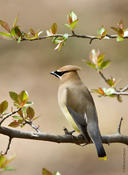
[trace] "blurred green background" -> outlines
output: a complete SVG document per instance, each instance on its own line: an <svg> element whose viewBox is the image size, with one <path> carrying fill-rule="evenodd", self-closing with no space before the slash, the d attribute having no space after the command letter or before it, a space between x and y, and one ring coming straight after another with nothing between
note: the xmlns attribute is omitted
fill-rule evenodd
<svg viewBox="0 0 128 175"><path fill-rule="evenodd" d="M106 70L104 72L106 76L112 76L119 80L118 88L127 85L128 75L128 61L127 57L128 53L128 41L126 40L118 44L115 40L95 41L89 46L89 40L73 38L68 40L66 44L59 53L53 49L56 46L52 44L50 40L43 40L31 42L30 41L22 42L18 44L14 41L0 40L0 101L5 99L9 100L8 91L14 91L19 92L24 89L28 91L31 99L34 103L34 107L37 113L40 117L38 122L40 126L40 130L49 133L63 134L63 128L66 127L71 128L58 107L57 96L58 80L50 75L49 72L53 71L62 66L68 64L75 64L80 66L83 68L80 75L84 83L91 89L105 86L104 82L95 71L82 62L83 59L88 59L90 50L97 47L105 54L105 58L112 60L112 65ZM109 33L113 33L109 26L115 26L122 19L127 26L128 10L128 1L126 0L121 1L119 0L114 1L108 0L81 0L77 1L73 0L53 0L55 1L40 0L36 1L32 0L12 0L14 1L5 0L0 2L0 18L12 24L15 17L18 13L19 19L18 25L19 24L23 30L27 32L31 27L37 30L42 29L45 35L46 29L49 29L52 23L55 22L59 25L59 33L71 32L63 25L67 22L66 15L72 10L78 15L79 23L76 29L76 33L95 35L98 29L103 24ZM71 144L59 144L48 142L33 141L27 140L14 139L10 148L9 155L16 153L16 160L13 161L12 166L16 168L16 171L7 173L5 174L22 175L37 175L41 174L41 169L44 167L52 171L58 170L64 175L100 175L113 175L122 174L123 154L123 148L126 148L126 173L128 173L128 149L125 145L117 144L104 145L108 156L108 161L104 161L98 160L94 145L90 145L83 147ZM128 116L127 105L128 99L126 96L121 104L115 100L117 99L105 98L98 98L96 94L92 94L94 98L98 112L100 129L102 134L110 134L115 133L121 116L124 118L122 126L122 132L128 135ZM0 150L4 149L8 141L7 137L0 135ZM24 130L31 130L31 127L25 127Z"/></svg>

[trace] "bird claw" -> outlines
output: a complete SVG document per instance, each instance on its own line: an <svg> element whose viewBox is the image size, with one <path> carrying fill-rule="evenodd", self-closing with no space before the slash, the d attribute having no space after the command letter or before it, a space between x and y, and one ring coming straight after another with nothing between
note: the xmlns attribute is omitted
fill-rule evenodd
<svg viewBox="0 0 128 175"><path fill-rule="evenodd" d="M84 138L84 137L81 133L80 135L79 133L78 138Z"/></svg>
<svg viewBox="0 0 128 175"><path fill-rule="evenodd" d="M85 139L84 136L81 134L79 134L78 137L78 139L83 139L83 137L85 140L86 143L78 144L83 147L84 146L85 146L90 142L86 137Z"/></svg>
<svg viewBox="0 0 128 175"><path fill-rule="evenodd" d="M71 135L72 137L72 134L76 131L74 130L70 131L69 132L67 128L64 128L65 135Z"/></svg>

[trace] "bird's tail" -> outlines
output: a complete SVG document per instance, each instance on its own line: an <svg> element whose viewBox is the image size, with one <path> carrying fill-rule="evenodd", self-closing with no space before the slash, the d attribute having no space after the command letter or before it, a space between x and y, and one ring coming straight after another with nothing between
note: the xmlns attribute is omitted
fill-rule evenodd
<svg viewBox="0 0 128 175"><path fill-rule="evenodd" d="M101 135L97 124L96 127L93 123L93 127L90 125L86 126L89 127L87 129L90 137L94 144L95 144L98 156L99 160L100 159L108 160L107 159L106 153L102 144L102 142Z"/></svg>
<svg viewBox="0 0 128 175"><path fill-rule="evenodd" d="M99 159L102 159L107 160L106 152L105 151L101 141L97 140L93 140L94 144L95 144L98 156Z"/></svg>

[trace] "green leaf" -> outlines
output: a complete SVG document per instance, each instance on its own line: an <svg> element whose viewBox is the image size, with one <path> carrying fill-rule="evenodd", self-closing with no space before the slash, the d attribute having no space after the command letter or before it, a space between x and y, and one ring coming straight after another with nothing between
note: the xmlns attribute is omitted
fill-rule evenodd
<svg viewBox="0 0 128 175"><path fill-rule="evenodd" d="M73 29L75 28L77 23L78 23L78 20L75 20L74 22L70 24L70 28Z"/></svg>
<svg viewBox="0 0 128 175"><path fill-rule="evenodd" d="M16 26L11 29L11 34L13 37L18 36L18 37L22 37L22 33L19 28L19 26Z"/></svg>
<svg viewBox="0 0 128 175"><path fill-rule="evenodd" d="M110 27L119 34L117 35L120 36L122 39L124 36L124 31L125 31L122 27L121 29L118 25L118 27Z"/></svg>
<svg viewBox="0 0 128 175"><path fill-rule="evenodd" d="M21 33L19 26L15 26L15 29L14 27L16 35L19 37L23 36L22 35L22 31Z"/></svg>
<svg viewBox="0 0 128 175"><path fill-rule="evenodd" d="M34 116L33 121L38 119L40 117L38 116L36 117L35 118Z"/></svg>
<svg viewBox="0 0 128 175"><path fill-rule="evenodd" d="M14 119L20 120L24 119L20 116L15 116L17 115L11 117L15 118Z"/></svg>
<svg viewBox="0 0 128 175"><path fill-rule="evenodd" d="M42 171L42 175L52 175L54 174L45 168L43 168Z"/></svg>
<svg viewBox="0 0 128 175"><path fill-rule="evenodd" d="M22 37L20 36L17 41L18 45L21 41L22 39Z"/></svg>
<svg viewBox="0 0 128 175"><path fill-rule="evenodd" d="M22 107L22 110L21 110L23 114L26 114L27 107L23 106L25 107Z"/></svg>
<svg viewBox="0 0 128 175"><path fill-rule="evenodd" d="M54 22L49 30L46 30L46 32L47 36L51 36L55 34L56 34L57 30L57 24L55 23Z"/></svg>
<svg viewBox="0 0 128 175"><path fill-rule="evenodd" d="M58 171L53 174L54 175L61 175L60 172L59 173Z"/></svg>
<svg viewBox="0 0 128 175"><path fill-rule="evenodd" d="M96 69L96 65L92 63L87 61L86 64L95 69Z"/></svg>
<svg viewBox="0 0 128 175"><path fill-rule="evenodd" d="M61 51L60 50L64 44L64 40L63 40L60 42L59 43L55 48L55 50Z"/></svg>
<svg viewBox="0 0 128 175"><path fill-rule="evenodd" d="M30 101L29 101L23 106L26 107L33 105L34 103Z"/></svg>
<svg viewBox="0 0 128 175"><path fill-rule="evenodd" d="M72 11L71 10L70 17L71 17L73 22L77 20L78 20L77 17L77 15Z"/></svg>
<svg viewBox="0 0 128 175"><path fill-rule="evenodd" d="M107 33L104 27L102 26L98 31L98 32L100 39L103 39L106 35Z"/></svg>
<svg viewBox="0 0 128 175"><path fill-rule="evenodd" d="M8 167L2 168L3 171L14 171L15 169L15 168L8 166L10 167L6 166Z"/></svg>
<svg viewBox="0 0 128 175"><path fill-rule="evenodd" d="M22 93L19 94L19 97L21 101L22 102L26 101L26 103L29 97L28 92L24 90L20 92Z"/></svg>
<svg viewBox="0 0 128 175"><path fill-rule="evenodd" d="M0 168L4 168L5 164L6 158L4 155L0 155Z"/></svg>
<svg viewBox="0 0 128 175"><path fill-rule="evenodd" d="M10 91L9 94L11 98L14 102L19 104L18 95L18 94L12 91Z"/></svg>
<svg viewBox="0 0 128 175"><path fill-rule="evenodd" d="M70 24L64 24L67 28L71 29Z"/></svg>
<svg viewBox="0 0 128 175"><path fill-rule="evenodd" d="M16 119L15 121L11 122L8 126L15 128L19 126L20 125L18 121L17 123Z"/></svg>
<svg viewBox="0 0 128 175"><path fill-rule="evenodd" d="M112 78L107 79L107 84L112 87L114 86L116 82L115 78L111 77Z"/></svg>
<svg viewBox="0 0 128 175"><path fill-rule="evenodd" d="M1 115L4 111L5 113L5 111L8 107L8 102L6 100L4 101L0 104L0 113Z"/></svg>
<svg viewBox="0 0 128 175"><path fill-rule="evenodd" d="M0 32L0 35L5 36L11 38L11 37L10 33Z"/></svg>
<svg viewBox="0 0 128 175"><path fill-rule="evenodd" d="M91 62L97 66L97 60L100 55L100 50L98 50L92 49L90 53L90 58Z"/></svg>
<svg viewBox="0 0 128 175"><path fill-rule="evenodd" d="M18 19L18 16L16 16L13 23L13 27L16 27Z"/></svg>
<svg viewBox="0 0 128 175"><path fill-rule="evenodd" d="M29 31L30 31L31 35L35 36L36 32L35 33L34 29L31 28Z"/></svg>
<svg viewBox="0 0 128 175"><path fill-rule="evenodd" d="M119 36L118 34L118 37L116 39L117 42L120 42L124 40L124 38Z"/></svg>
<svg viewBox="0 0 128 175"><path fill-rule="evenodd" d="M102 70L109 66L111 62L108 60L104 61L103 61L100 66L101 71Z"/></svg>
<svg viewBox="0 0 128 175"><path fill-rule="evenodd" d="M67 40L69 35L70 34L66 33L63 35L63 39L66 40Z"/></svg>
<svg viewBox="0 0 128 175"><path fill-rule="evenodd" d="M22 126L23 124L25 127L26 122L25 124L24 119L19 119L18 122L20 125L21 128Z"/></svg>
<svg viewBox="0 0 128 175"><path fill-rule="evenodd" d="M10 33L11 32L10 29L9 24L6 22L2 20L0 20L0 25L6 30Z"/></svg>
<svg viewBox="0 0 128 175"><path fill-rule="evenodd" d="M99 55L97 59L97 62L99 68L103 62L104 58L104 54L100 55Z"/></svg>
<svg viewBox="0 0 128 175"><path fill-rule="evenodd" d="M105 30L106 29L102 26L98 31L98 34L101 35L102 35L102 34Z"/></svg>
<svg viewBox="0 0 128 175"><path fill-rule="evenodd" d="M71 13L67 16L68 24L65 24L66 27L71 29L72 30L73 30L78 22L78 19L76 14L72 11L73 12L69 12Z"/></svg>
<svg viewBox="0 0 128 175"><path fill-rule="evenodd" d="M53 23L51 27L51 30L53 34L56 34L57 30L57 24L55 23Z"/></svg>
<svg viewBox="0 0 128 175"><path fill-rule="evenodd" d="M122 97L119 95L117 95L117 98L118 102L122 102Z"/></svg>
<svg viewBox="0 0 128 175"><path fill-rule="evenodd" d="M78 20L75 21L70 24L65 24L66 27L72 30L73 29L75 28L77 23L78 23Z"/></svg>
<svg viewBox="0 0 128 175"><path fill-rule="evenodd" d="M13 159L14 161L15 156L14 155L8 158L4 155L0 155L0 168L5 171L6 170L8 169L9 171L9 167L7 166ZM11 168L11 167L10 166L10 168Z"/></svg>
<svg viewBox="0 0 128 175"><path fill-rule="evenodd" d="M52 30L46 30L47 37L48 36L52 36L53 35L51 31Z"/></svg>
<svg viewBox="0 0 128 175"><path fill-rule="evenodd" d="M26 111L27 115L28 118L31 119L34 117L35 113L34 109L32 107L28 107Z"/></svg>
<svg viewBox="0 0 128 175"><path fill-rule="evenodd" d="M14 36L12 37L16 36L15 28L14 26L11 30L11 36Z"/></svg>
<svg viewBox="0 0 128 175"><path fill-rule="evenodd" d="M62 38L58 39L60 38L56 38L54 41L55 44L58 44L62 42L64 40Z"/></svg>

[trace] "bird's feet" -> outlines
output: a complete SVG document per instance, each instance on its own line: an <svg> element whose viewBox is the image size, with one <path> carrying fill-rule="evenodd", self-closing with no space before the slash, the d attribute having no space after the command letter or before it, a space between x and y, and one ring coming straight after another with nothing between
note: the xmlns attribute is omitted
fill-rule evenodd
<svg viewBox="0 0 128 175"><path fill-rule="evenodd" d="M72 137L72 134L76 131L74 130L70 131L66 128L64 128L64 131L65 135L71 135Z"/></svg>
<svg viewBox="0 0 128 175"><path fill-rule="evenodd" d="M82 143L81 145L81 143L77 145L83 146L81 147L88 145L86 144L90 143L90 140L89 140L81 134L79 134L78 137L78 139L82 140L81 139L83 140L84 138L85 142L86 143Z"/></svg>

